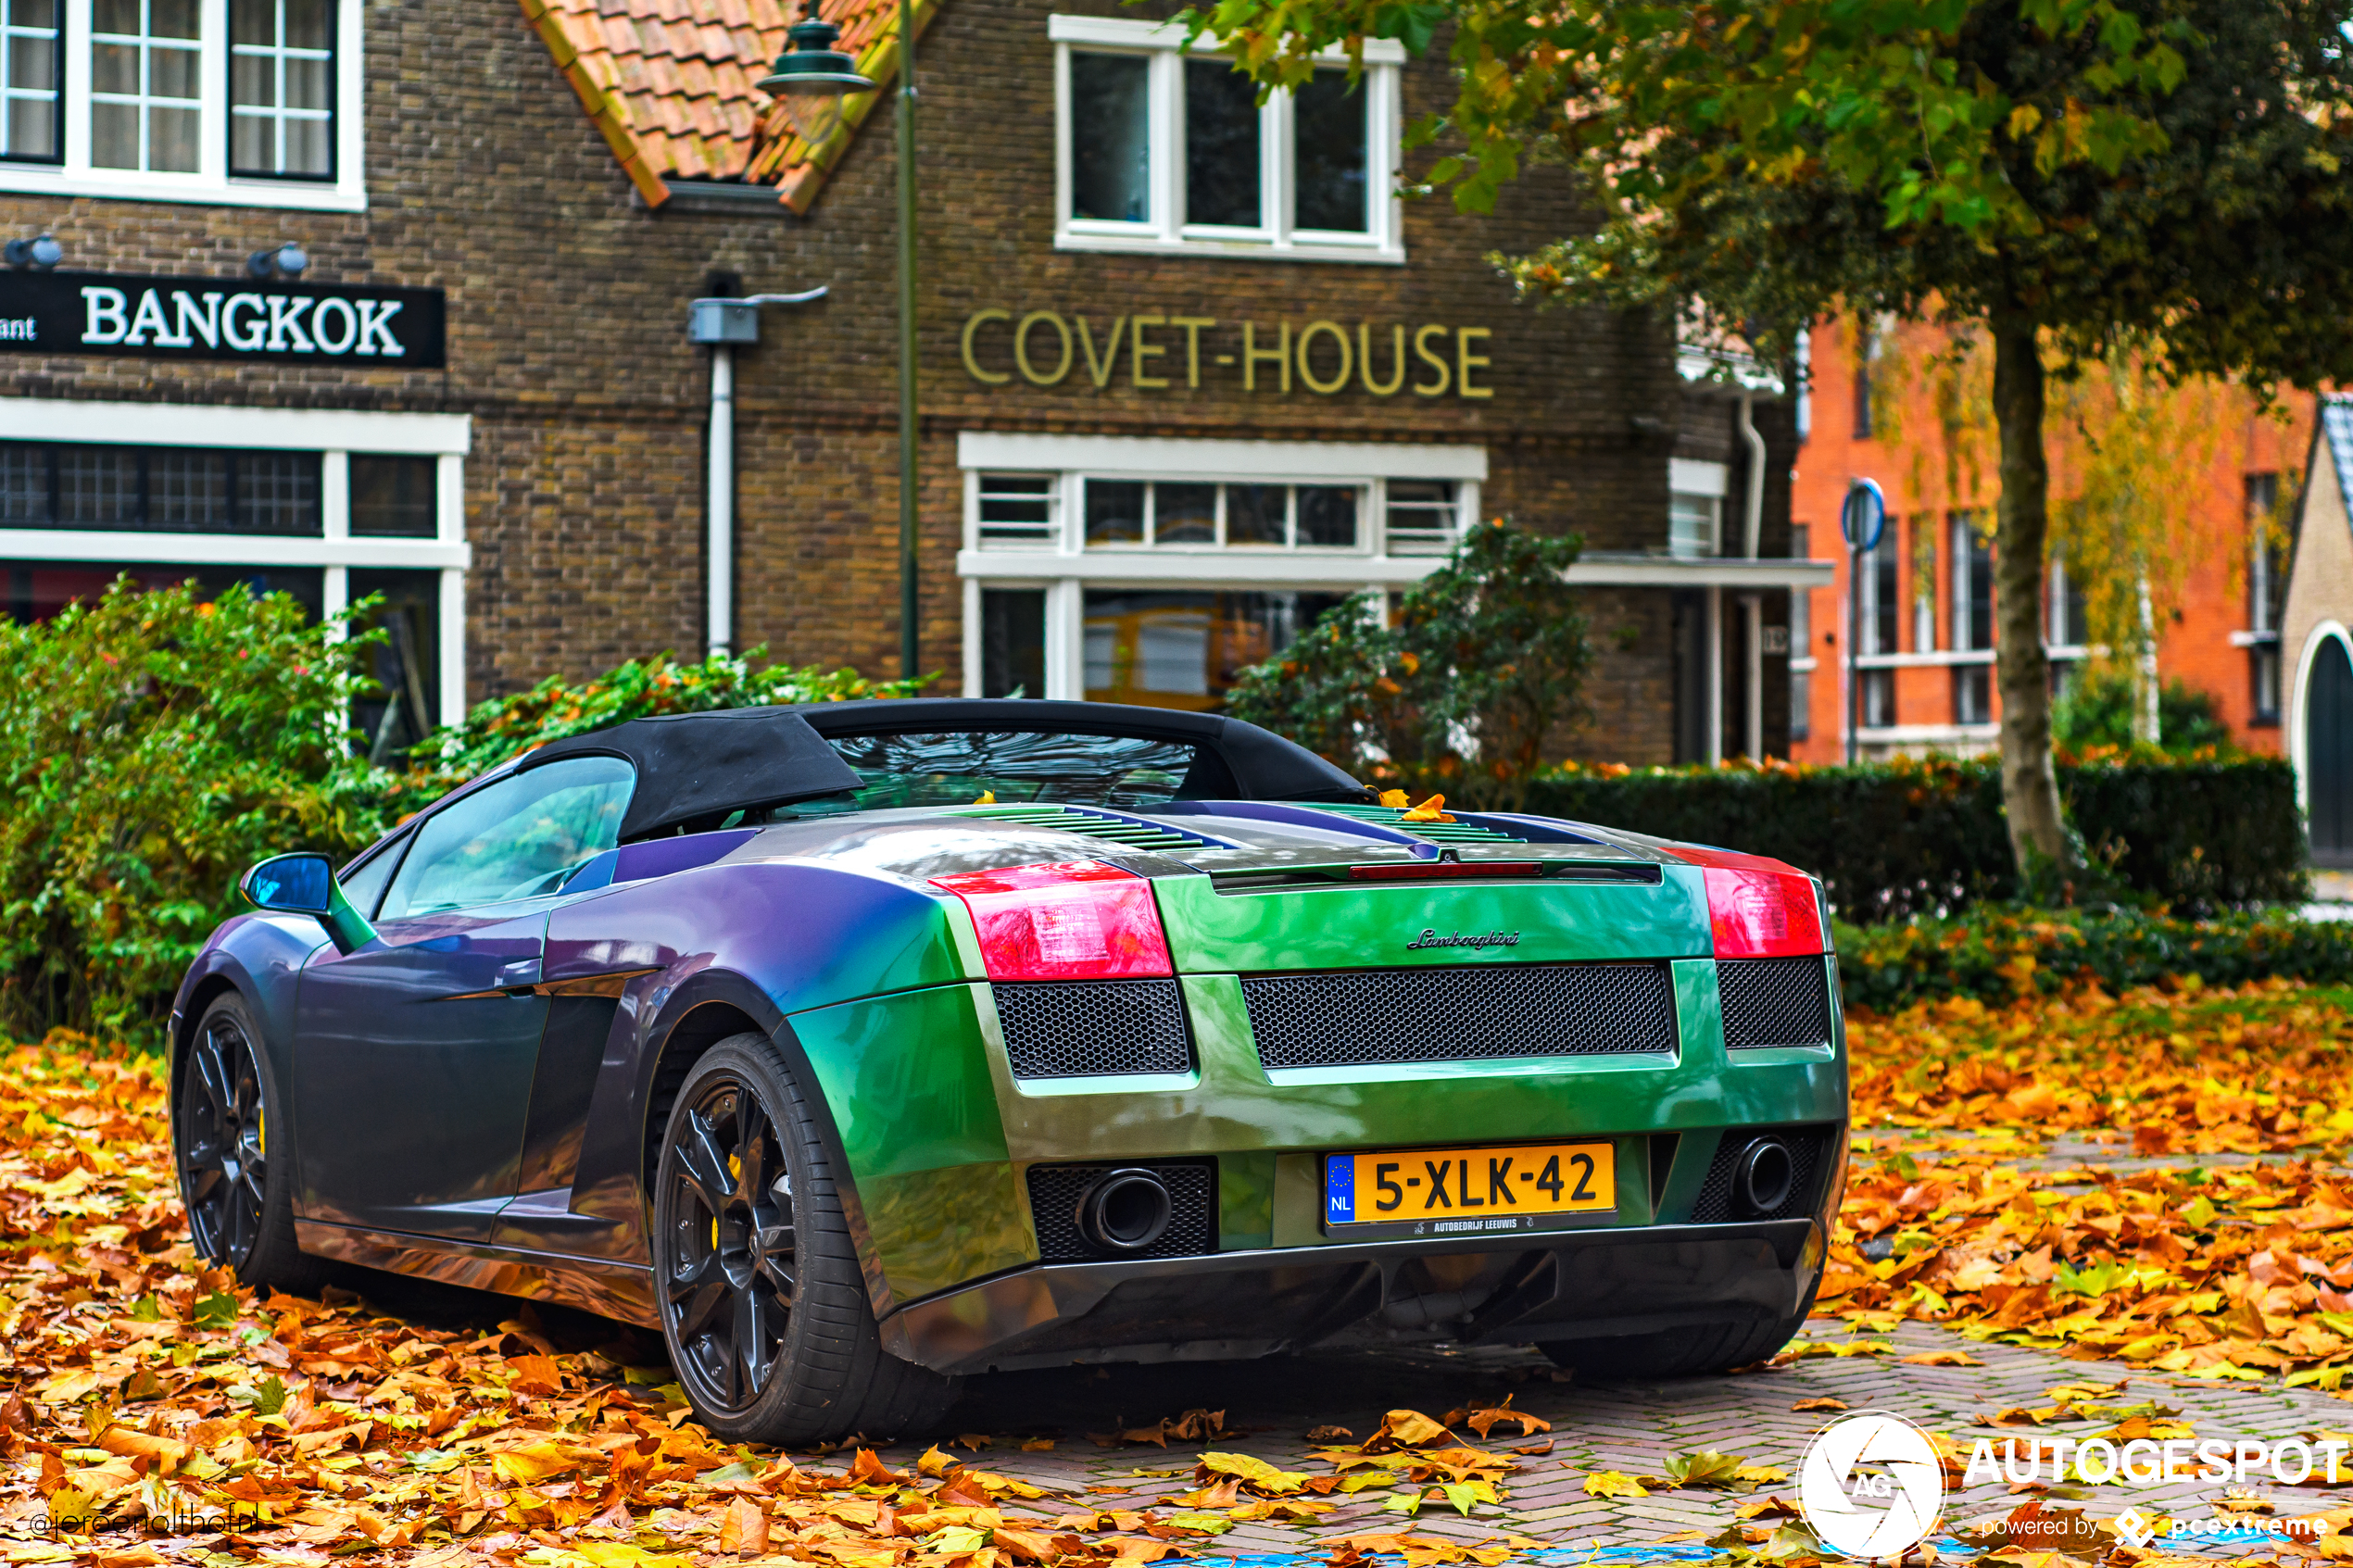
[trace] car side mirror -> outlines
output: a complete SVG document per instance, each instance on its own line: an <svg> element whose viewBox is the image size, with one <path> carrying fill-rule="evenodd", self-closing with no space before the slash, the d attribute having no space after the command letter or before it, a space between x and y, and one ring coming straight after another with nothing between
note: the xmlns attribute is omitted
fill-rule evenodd
<svg viewBox="0 0 2353 1568"><path fill-rule="evenodd" d="M240 881L239 891L258 909L269 912L307 915L318 919L340 954L347 954L376 937L373 928L345 897L326 857L313 853L296 853L271 858L252 867Z"/></svg>

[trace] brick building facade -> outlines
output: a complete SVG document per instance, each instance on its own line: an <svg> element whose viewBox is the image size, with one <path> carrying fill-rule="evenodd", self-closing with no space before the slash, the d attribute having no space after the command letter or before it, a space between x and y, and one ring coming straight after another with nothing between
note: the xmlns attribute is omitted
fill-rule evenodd
<svg viewBox="0 0 2353 1568"><path fill-rule="evenodd" d="M7 0L0 154L0 236L54 235L63 260L0 272L0 553L18 615L39 614L119 571L283 585L329 610L372 591L394 603L387 742L486 696L660 650L765 645L773 657L896 672L898 621L894 136L866 98L824 146L800 144L753 85L786 41L773 0ZM921 659L955 689L1214 706L1227 678L1343 594L1417 580L1463 525L1493 514L1580 533L1600 658L1580 751L1639 762L1787 748L1787 590L1826 578L1789 557L1792 403L1640 319L1520 307L1485 257L1536 244L1581 221L1563 184L1531 176L1486 218L1390 195L1399 125L1446 93L1442 65L1374 51L1365 78L1260 107L1116 0L948 0L921 18ZM712 354L686 336L689 299L822 286L821 302L766 310L761 343L734 348L732 596L709 602ZM825 7L869 75L894 79L893 7L850 0Z"/></svg>

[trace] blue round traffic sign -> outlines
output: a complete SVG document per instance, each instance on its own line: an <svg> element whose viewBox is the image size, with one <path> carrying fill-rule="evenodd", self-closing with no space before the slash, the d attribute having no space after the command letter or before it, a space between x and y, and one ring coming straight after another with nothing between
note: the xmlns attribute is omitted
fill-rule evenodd
<svg viewBox="0 0 2353 1568"><path fill-rule="evenodd" d="M1875 549L1885 531L1887 517L1886 500L1881 486L1872 479L1859 478L1851 482L1842 508L1841 520L1842 533L1851 549L1860 552Z"/></svg>

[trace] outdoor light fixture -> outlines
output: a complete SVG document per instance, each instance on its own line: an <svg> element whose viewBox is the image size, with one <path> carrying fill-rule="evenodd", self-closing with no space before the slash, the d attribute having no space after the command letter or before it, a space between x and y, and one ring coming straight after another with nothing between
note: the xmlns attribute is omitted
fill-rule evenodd
<svg viewBox="0 0 2353 1568"><path fill-rule="evenodd" d="M309 258L297 242L288 241L278 246L257 251L248 257L247 268L249 273L259 280L278 276L290 280L297 280L309 265Z"/></svg>
<svg viewBox="0 0 2353 1568"><path fill-rule="evenodd" d="M839 28L815 16L812 12L787 31L787 50L777 57L772 73L755 84L775 97L793 132L812 149L823 146L841 122L844 94L875 90L878 84L856 70L854 58L832 46L840 36Z"/></svg>
<svg viewBox="0 0 2353 1568"><path fill-rule="evenodd" d="M21 270L29 268L44 270L53 270L62 259L63 252L61 245L50 234L45 232L33 239L12 239L6 242L3 252L6 265Z"/></svg>

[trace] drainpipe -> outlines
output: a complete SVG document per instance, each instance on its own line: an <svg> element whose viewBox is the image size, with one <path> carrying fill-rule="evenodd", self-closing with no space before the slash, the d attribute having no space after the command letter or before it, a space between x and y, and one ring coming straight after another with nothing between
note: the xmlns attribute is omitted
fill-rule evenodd
<svg viewBox="0 0 2353 1568"><path fill-rule="evenodd" d="M1739 402L1739 432L1748 450L1743 525L1743 555L1753 560L1758 556L1768 451L1765 442L1753 421L1754 396L1743 394ZM1761 594L1743 595L1745 623L1746 691L1744 736L1747 755L1754 760L1763 756L1763 675Z"/></svg>
<svg viewBox="0 0 2353 1568"><path fill-rule="evenodd" d="M724 657L732 651L735 558L735 446L732 346L724 342L711 345L708 472L706 562L708 566L707 643L710 656Z"/></svg>
<svg viewBox="0 0 2353 1568"><path fill-rule="evenodd" d="M736 565L736 488L733 346L760 342L760 310L762 306L805 304L825 298L828 289L823 285L795 294L765 294L738 297L702 297L690 302L688 341L711 348L706 511L707 617L707 652L721 658L732 653Z"/></svg>

